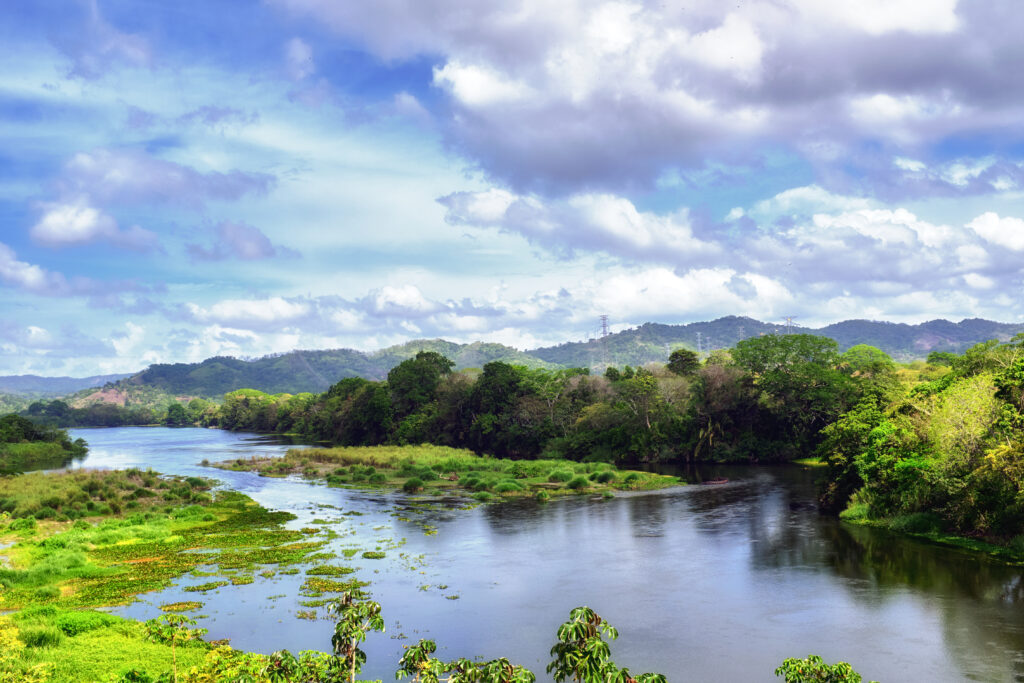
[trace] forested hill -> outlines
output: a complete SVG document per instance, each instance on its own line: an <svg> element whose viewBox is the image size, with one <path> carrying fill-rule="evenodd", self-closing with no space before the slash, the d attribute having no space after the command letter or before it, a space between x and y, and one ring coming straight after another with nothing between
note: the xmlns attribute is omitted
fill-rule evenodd
<svg viewBox="0 0 1024 683"><path fill-rule="evenodd" d="M649 362L664 362L671 349L681 346L706 351L732 347L741 340L766 334L787 332L784 324L769 324L745 317L729 316L712 321L678 325L649 323L602 338L535 349L527 352L551 364L570 367L642 365ZM843 350L858 344L869 344L883 350L898 361L922 359L932 350L960 352L980 342L995 338L1005 342L1019 332L1024 332L1024 323L1010 324L977 319L966 319L958 323L942 320L935 320L915 325L863 320L849 320L819 328L812 328L792 325L791 332L813 334L833 338Z"/></svg>
<svg viewBox="0 0 1024 683"><path fill-rule="evenodd" d="M551 367L547 363L527 354L499 344L477 342L470 344L459 344L442 340L420 340L370 353L347 349L311 351L294 351L249 361L228 357L215 357L196 364L156 364L135 375L116 383L114 387L148 386L172 395L219 398L227 392L242 388L253 388L269 393L323 392L340 379L357 376L375 380L384 379L391 368L420 351L435 351L453 360L457 368L478 367L495 360L531 367Z"/></svg>
<svg viewBox="0 0 1024 683"><path fill-rule="evenodd" d="M19 395L48 396L57 396L64 395L88 388L97 387L131 376L130 374L110 374L82 378L64 377L45 377L33 375L0 376L0 393Z"/></svg>
<svg viewBox="0 0 1024 683"><path fill-rule="evenodd" d="M665 363L670 351L681 346L706 351L729 348L744 339L786 330L783 325L764 323L750 318L731 316L712 321L678 325L652 323L585 342L574 342L523 352L501 344L478 342L462 344L441 340L417 340L371 353L348 349L296 351L250 360L216 356L199 363L156 364L132 376L93 377L76 380L69 378L0 378L20 381L10 386L53 394L79 392L73 403L111 402L147 405L154 402L150 393L159 397L158 403L185 396L219 398L230 391L248 387L270 393L323 392L340 379L357 376L373 380L383 380L391 368L421 351L434 351L454 361L457 369L482 367L488 362L498 360L531 368L592 367L602 371L605 365L638 366L651 362ZM914 325L858 320L845 321L817 329L793 325L791 331L821 335L835 339L842 350L861 343L875 346L901 361L923 358L932 350L960 352L987 339L1007 340L1024 329L1024 324L1008 324L972 319L954 323L942 319ZM101 391L82 391L82 387L97 387L105 381L114 381ZM57 389L61 382L69 383L63 392Z"/></svg>

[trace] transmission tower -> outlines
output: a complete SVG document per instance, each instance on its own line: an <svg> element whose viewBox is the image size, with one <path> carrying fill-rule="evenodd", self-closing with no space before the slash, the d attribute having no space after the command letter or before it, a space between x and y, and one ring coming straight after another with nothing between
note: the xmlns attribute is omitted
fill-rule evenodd
<svg viewBox="0 0 1024 683"><path fill-rule="evenodd" d="M788 316L785 318L786 326L786 334L792 334L792 332L794 317L792 316Z"/></svg>
<svg viewBox="0 0 1024 683"><path fill-rule="evenodd" d="M609 335L608 322L608 315L600 315L601 325L601 336L605 337Z"/></svg>

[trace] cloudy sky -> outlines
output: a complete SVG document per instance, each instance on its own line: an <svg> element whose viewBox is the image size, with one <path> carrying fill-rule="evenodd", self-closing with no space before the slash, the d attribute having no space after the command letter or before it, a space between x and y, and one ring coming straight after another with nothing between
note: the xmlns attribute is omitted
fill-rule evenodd
<svg viewBox="0 0 1024 683"><path fill-rule="evenodd" d="M1015 0L777 0L618 2L603 0L375 0L12 0L0 19L0 363L0 374L88 374L135 371L152 362L197 361L216 354L254 356L297 348L378 348L417 337L499 341L522 349L595 335L603 313L617 330L648 321L674 323L745 314L771 323L790 315L809 325L854 318L915 322L941 317L1024 321L1024 23Z"/></svg>

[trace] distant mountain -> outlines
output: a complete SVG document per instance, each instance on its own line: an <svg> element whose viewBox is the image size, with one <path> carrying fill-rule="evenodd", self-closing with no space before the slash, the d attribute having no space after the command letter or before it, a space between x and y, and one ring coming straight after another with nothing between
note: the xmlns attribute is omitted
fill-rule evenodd
<svg viewBox="0 0 1024 683"><path fill-rule="evenodd" d="M705 351L731 347L743 339L765 334L786 332L786 325L764 323L750 318L730 316L713 321L678 325L649 323L602 338L530 350L530 354L555 365L570 366L636 365L651 362L664 362L672 349L682 346ZM819 328L811 328L794 325L790 331L825 336L836 340L842 350L861 343L878 347L900 362L921 359L934 350L961 352L977 343L991 339L1008 340L1024 329L1024 324L1007 324L978 319L966 319L958 323L942 320L935 320L915 325L863 320L849 320Z"/></svg>
<svg viewBox="0 0 1024 683"><path fill-rule="evenodd" d="M533 367L551 367L545 361L500 344L478 342L462 344L437 339L415 341L370 353L347 349L311 351L294 351L249 361L228 357L214 357L199 363L156 364L139 373L115 383L111 389L121 390L122 395L133 387L146 386L169 395L218 398L230 391L241 388L252 388L271 393L322 392L342 378L358 376L375 380L384 379L391 368L420 351L436 351L455 361L457 369L480 367L488 362L496 360Z"/></svg>
<svg viewBox="0 0 1024 683"><path fill-rule="evenodd" d="M62 377L45 377L33 375L0 376L0 393L44 397L60 396L76 392L82 389L102 386L110 382L115 382L132 375L128 374L110 374L82 378Z"/></svg>

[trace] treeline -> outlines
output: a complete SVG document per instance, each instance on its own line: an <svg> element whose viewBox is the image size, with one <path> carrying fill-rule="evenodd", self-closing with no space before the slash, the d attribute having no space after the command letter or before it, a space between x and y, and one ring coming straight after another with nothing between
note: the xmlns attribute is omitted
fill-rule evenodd
<svg viewBox="0 0 1024 683"><path fill-rule="evenodd" d="M884 520L899 530L930 534L949 533L1011 542L1015 550L1024 554L1024 334L1007 343L992 341L974 346L963 354L932 354L930 362L947 366L945 374L931 382L896 386L894 390L868 395L823 430L819 453L828 465L822 504L827 510L844 511L844 517Z"/></svg>
<svg viewBox="0 0 1024 683"><path fill-rule="evenodd" d="M87 451L86 442L81 439L72 440L65 430L53 427L39 424L15 414L0 416L0 475L29 470L58 468L64 466L76 458L84 457Z"/></svg>
<svg viewBox="0 0 1024 683"><path fill-rule="evenodd" d="M173 400L166 408L139 405L123 406L111 403L96 403L81 407L73 407L63 400L35 401L19 414L38 424L64 428L87 427L115 427L144 425L191 426L201 422L205 413L211 409L216 410L216 404L208 400L197 398L185 405Z"/></svg>
<svg viewBox="0 0 1024 683"><path fill-rule="evenodd" d="M201 423L236 430L292 432L314 440L346 445L430 443L512 458L544 457L607 461L622 464L657 461L784 461L812 452L821 441L820 430L864 398L898 383L896 364L877 348L858 346L840 354L834 340L810 335L770 335L741 341L732 350L715 352L702 363L694 352L682 349L673 352L667 364L609 369L599 377L584 369L542 370L491 361L478 371L453 372L453 362L436 352L422 352L394 367L383 382L347 377L322 394L270 395L251 390L228 393L220 410L207 412Z"/></svg>

